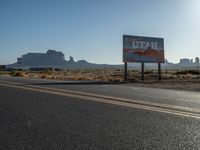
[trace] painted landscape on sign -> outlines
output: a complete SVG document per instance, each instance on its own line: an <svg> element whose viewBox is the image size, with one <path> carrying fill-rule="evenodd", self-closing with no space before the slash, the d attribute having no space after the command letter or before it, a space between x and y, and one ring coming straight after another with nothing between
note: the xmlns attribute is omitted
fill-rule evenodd
<svg viewBox="0 0 200 150"><path fill-rule="evenodd" d="M163 63L164 61L164 39L162 38L156 38L146 37L134 36L124 35L123 38L123 61L126 62L136 62L155 63Z"/></svg>

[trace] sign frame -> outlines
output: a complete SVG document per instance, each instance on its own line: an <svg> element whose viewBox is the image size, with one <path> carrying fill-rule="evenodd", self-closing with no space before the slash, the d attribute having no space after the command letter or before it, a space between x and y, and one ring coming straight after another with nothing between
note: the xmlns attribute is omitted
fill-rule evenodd
<svg viewBox="0 0 200 150"><path fill-rule="evenodd" d="M123 35L123 62L135 62L154 63L164 63L165 59L164 50L164 38L151 37L141 36L127 35Z"/></svg>

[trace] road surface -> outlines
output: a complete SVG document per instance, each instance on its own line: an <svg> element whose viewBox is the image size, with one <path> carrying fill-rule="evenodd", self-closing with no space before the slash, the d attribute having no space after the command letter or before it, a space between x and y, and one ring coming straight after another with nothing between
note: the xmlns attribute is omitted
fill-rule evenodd
<svg viewBox="0 0 200 150"><path fill-rule="evenodd" d="M178 91L140 87L132 85L86 82L78 82L70 81L68 82L58 81L18 78L0 77L0 149L53 149L84 149L88 150L103 149L113 150L122 149L179 149L200 149L200 94L195 92Z"/></svg>

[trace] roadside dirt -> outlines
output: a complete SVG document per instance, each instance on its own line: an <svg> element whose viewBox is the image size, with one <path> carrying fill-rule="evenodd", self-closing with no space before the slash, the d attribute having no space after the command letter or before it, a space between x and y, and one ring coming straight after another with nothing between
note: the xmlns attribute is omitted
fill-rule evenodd
<svg viewBox="0 0 200 150"><path fill-rule="evenodd" d="M173 89L180 90L193 91L200 92L200 80L164 80L160 81L137 81L133 84L136 85L146 87L162 88L167 89Z"/></svg>

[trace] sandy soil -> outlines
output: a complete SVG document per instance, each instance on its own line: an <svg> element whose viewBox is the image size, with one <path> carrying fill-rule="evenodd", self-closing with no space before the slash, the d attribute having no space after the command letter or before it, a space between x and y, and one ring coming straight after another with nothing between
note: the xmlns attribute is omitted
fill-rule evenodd
<svg viewBox="0 0 200 150"><path fill-rule="evenodd" d="M81 70L59 71L42 71L38 72L28 71L16 71L4 72L0 72L0 75L9 76L14 76L32 78L52 79L53 80L93 80L117 82L123 82L123 74L122 70L118 69L112 69L108 70L102 69L83 69L85 70ZM132 84L145 87L153 87L158 88L173 89L184 90L200 92L200 76L199 74L195 75L190 74L180 75L181 74L176 75L177 72L174 71L167 74L167 79L165 74L163 74L163 80L159 81L157 79L157 74L153 72L147 72L145 75L145 81L141 81L140 78L140 73L135 71L130 71L129 75L129 79L128 83L131 85Z"/></svg>

